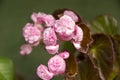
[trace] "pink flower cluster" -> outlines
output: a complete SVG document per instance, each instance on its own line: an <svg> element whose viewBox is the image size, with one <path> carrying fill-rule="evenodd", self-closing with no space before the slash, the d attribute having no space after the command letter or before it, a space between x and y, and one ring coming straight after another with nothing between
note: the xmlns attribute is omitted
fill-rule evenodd
<svg viewBox="0 0 120 80"><path fill-rule="evenodd" d="M49 80L54 76L59 74L63 74L64 73L66 68L66 64L64 60L65 58L66 60L69 56L69 52L66 51L62 52L59 53L59 49L60 43L58 42L69 41L74 45L74 46L78 51L81 47L80 44L83 38L83 32L81 28L75 23L78 22L78 17L73 11L69 10L65 10L63 14L60 18L56 20L52 15L43 13L33 13L31 16L31 20L32 18L33 23L28 23L24 26L23 31L23 38L24 36L25 40L27 43L22 45L21 48L20 54L23 55L27 55L31 53L32 49L32 47L37 46L42 42L43 42L46 50L49 54L55 54L55 56L51 58L48 62L48 67L42 64L37 68L37 74L41 79L45 80Z"/></svg>
<svg viewBox="0 0 120 80"><path fill-rule="evenodd" d="M52 78L54 78L52 77L60 74L64 74L64 73L66 69L66 64L64 59L67 59L69 57L69 53L66 51L59 53L59 55L56 55L49 59L48 63L48 67L42 64L41 63L37 69L37 74L41 79L46 80L50 80Z"/></svg>

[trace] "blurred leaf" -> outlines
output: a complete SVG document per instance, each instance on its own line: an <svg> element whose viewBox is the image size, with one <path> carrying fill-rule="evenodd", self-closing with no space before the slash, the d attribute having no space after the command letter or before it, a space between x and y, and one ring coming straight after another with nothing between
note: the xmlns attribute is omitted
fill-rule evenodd
<svg viewBox="0 0 120 80"><path fill-rule="evenodd" d="M117 32L117 28L118 30L117 25L118 27L117 21L113 16L107 15L103 15L96 17L90 24L91 28L90 26L92 33L105 33L111 35L118 33Z"/></svg>
<svg viewBox="0 0 120 80"><path fill-rule="evenodd" d="M116 60L120 66L120 35L117 34L112 37L113 39L114 47Z"/></svg>
<svg viewBox="0 0 120 80"><path fill-rule="evenodd" d="M92 36L93 40L94 40L92 45L90 47L90 52L89 50L90 55L96 64L97 68L98 67L100 75L102 76L100 77L105 79L103 80L110 80L110 77L112 73L113 69L114 57L114 53L112 41L109 36L108 36L104 34L96 34Z"/></svg>
<svg viewBox="0 0 120 80"><path fill-rule="evenodd" d="M0 80L6 80L4 76L0 73Z"/></svg>
<svg viewBox="0 0 120 80"><path fill-rule="evenodd" d="M114 80L120 80L120 72L115 78Z"/></svg>
<svg viewBox="0 0 120 80"><path fill-rule="evenodd" d="M81 28L83 31L83 40L81 42L81 47L80 51L84 53L86 53L88 51L89 45L90 43L91 45L92 39L90 33L90 31L86 25L84 24L78 24Z"/></svg>
<svg viewBox="0 0 120 80"><path fill-rule="evenodd" d="M101 78L100 78L98 70L94 65L87 54L83 53L80 53L78 57L78 62L79 60L78 67L78 72L77 79L75 80L101 80Z"/></svg>
<svg viewBox="0 0 120 80"><path fill-rule="evenodd" d="M0 58L0 80L13 80L13 74L14 76L13 71L13 64L11 60L6 58Z"/></svg>
<svg viewBox="0 0 120 80"><path fill-rule="evenodd" d="M117 73L118 71L118 73L115 80L120 80L120 35L117 34L113 36L112 39L114 44L115 56L116 61L115 61L117 65L115 65L117 69L118 67Z"/></svg>

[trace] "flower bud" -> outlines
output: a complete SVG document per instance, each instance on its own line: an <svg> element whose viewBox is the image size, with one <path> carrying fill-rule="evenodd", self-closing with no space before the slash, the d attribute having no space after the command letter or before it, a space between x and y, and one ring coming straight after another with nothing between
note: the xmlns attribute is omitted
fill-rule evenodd
<svg viewBox="0 0 120 80"><path fill-rule="evenodd" d="M66 51L59 53L59 56L63 58L64 59L70 58L69 57L70 53Z"/></svg>
<svg viewBox="0 0 120 80"><path fill-rule="evenodd" d="M53 73L49 72L47 67L45 65L41 64L37 69L37 75L43 80L49 80L53 77Z"/></svg>
<svg viewBox="0 0 120 80"><path fill-rule="evenodd" d="M78 26L76 24L75 29L73 36L72 42L75 48L78 50L82 47L81 46L80 44L83 38L83 33L82 29Z"/></svg>
<svg viewBox="0 0 120 80"><path fill-rule="evenodd" d="M43 33L43 40L44 44L49 46L50 45L55 45L57 40L57 38L53 28L49 27L50 28L46 28Z"/></svg>
<svg viewBox="0 0 120 80"><path fill-rule="evenodd" d="M45 23L47 27L53 26L55 22L55 20L53 16L51 15L46 15L43 19L43 20Z"/></svg>
<svg viewBox="0 0 120 80"><path fill-rule="evenodd" d="M78 26L76 24L75 29L73 36L73 39L75 42L82 41L83 37L83 33L82 29Z"/></svg>
<svg viewBox="0 0 120 80"><path fill-rule="evenodd" d="M24 56L25 55L27 55L31 53L32 52L32 48L30 44L25 44L21 46L20 49L20 54Z"/></svg>
<svg viewBox="0 0 120 80"><path fill-rule="evenodd" d="M47 15L44 13L40 13L42 12L37 13L33 12L35 13L32 13L31 18L33 21L33 22L38 24L39 22L39 24L43 23L43 18Z"/></svg>
<svg viewBox="0 0 120 80"><path fill-rule="evenodd" d="M23 35L25 39L28 43L32 44L40 40L42 36L41 35L41 31L36 27L32 24L28 23L27 23L23 29Z"/></svg>
<svg viewBox="0 0 120 80"><path fill-rule="evenodd" d="M64 73L66 68L66 64L63 58L58 55L53 56L55 57L50 58L50 60L48 62L48 67L50 72L54 73L54 75L63 74Z"/></svg>
<svg viewBox="0 0 120 80"><path fill-rule="evenodd" d="M40 13L34 13L31 15L31 19L32 19L34 23L37 23L42 24L44 22L47 27L55 25L54 24L55 20L53 16L48 14L42 13L38 12Z"/></svg>
<svg viewBox="0 0 120 80"><path fill-rule="evenodd" d="M64 13L64 15L68 15L69 16L76 22L78 22L78 18L76 14L72 11L69 10L65 10Z"/></svg>

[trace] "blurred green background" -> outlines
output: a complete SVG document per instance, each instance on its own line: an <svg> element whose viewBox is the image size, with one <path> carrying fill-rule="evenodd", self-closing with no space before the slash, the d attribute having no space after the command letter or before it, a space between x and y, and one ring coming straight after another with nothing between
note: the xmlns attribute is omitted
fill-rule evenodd
<svg viewBox="0 0 120 80"><path fill-rule="evenodd" d="M15 73L17 73L17 75L20 75L24 77L24 80L35 80L37 79L36 72L35 72L38 65L42 63L46 64L49 56L42 48L42 47L39 46L33 49L33 52L28 56L22 57L19 53L20 48L19 50L20 45L24 44L25 42L23 37L22 36L22 28L27 22L31 21L30 18L30 14L31 16L32 12L39 12L52 13L54 10L62 8L66 8L74 10L82 17L85 22L92 20L95 16L102 14L109 14L115 16L115 17L118 21L118 22L120 26L120 0L0 0L0 56L3 57L7 57L11 59L13 61L15 69ZM52 80L61 80L61 78L60 77L56 77Z"/></svg>

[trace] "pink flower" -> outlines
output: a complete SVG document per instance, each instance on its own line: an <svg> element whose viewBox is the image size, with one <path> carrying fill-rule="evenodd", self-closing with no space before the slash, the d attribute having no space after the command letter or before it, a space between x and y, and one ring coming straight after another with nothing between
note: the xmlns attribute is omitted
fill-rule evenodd
<svg viewBox="0 0 120 80"><path fill-rule="evenodd" d="M52 46L46 46L45 48L49 54L53 54L58 53L59 47L59 45L52 45L54 46L50 45Z"/></svg>
<svg viewBox="0 0 120 80"><path fill-rule="evenodd" d="M39 27L36 27L32 24L31 23L27 23L23 29L23 35L26 41L31 44L35 43L41 39L42 38L41 33L41 31L37 28Z"/></svg>
<svg viewBox="0 0 120 80"><path fill-rule="evenodd" d="M43 33L43 40L44 44L49 46L50 45L55 45L57 40L57 38L55 32L53 28L49 27L50 28L46 28Z"/></svg>
<svg viewBox="0 0 120 80"><path fill-rule="evenodd" d="M82 29L78 26L76 24L75 29L73 36L73 39L75 42L82 41L83 37L83 33Z"/></svg>
<svg viewBox="0 0 120 80"><path fill-rule="evenodd" d="M66 15L63 16L59 18L61 19L57 20L56 21L56 22L54 26L54 28L57 34L59 35L60 39L67 41L71 39L72 39L72 35L75 29L75 23L72 19L72 18Z"/></svg>
<svg viewBox="0 0 120 80"><path fill-rule="evenodd" d="M25 44L21 46L20 49L20 54L24 56L25 55L27 55L31 53L32 52L32 48L30 44Z"/></svg>
<svg viewBox="0 0 120 80"><path fill-rule="evenodd" d="M65 10L64 13L64 15L68 15L69 16L76 22L78 22L78 18L76 14L72 11L69 10Z"/></svg>
<svg viewBox="0 0 120 80"><path fill-rule="evenodd" d="M54 75L63 74L64 73L66 68L66 64L63 58L58 55L53 56L55 57L50 58L50 60L48 62L48 67L50 72L54 73Z"/></svg>
<svg viewBox="0 0 120 80"><path fill-rule="evenodd" d="M49 72L47 67L45 65L41 64L37 69L37 75L43 80L49 80L53 77L53 73Z"/></svg>
<svg viewBox="0 0 120 80"><path fill-rule="evenodd" d="M55 22L55 20L53 16L51 15L46 15L43 19L44 23L45 21L46 26L49 26L47 27L52 26L53 26Z"/></svg>
<svg viewBox="0 0 120 80"><path fill-rule="evenodd" d="M35 13L32 13L31 18L33 21L33 22L38 24L39 22L40 24L43 23L43 18L47 15L44 13L39 13L41 12L37 13L33 12Z"/></svg>
<svg viewBox="0 0 120 80"><path fill-rule="evenodd" d="M66 51L59 53L59 56L63 58L64 59L70 58L69 57L70 53Z"/></svg>
<svg viewBox="0 0 120 80"><path fill-rule="evenodd" d="M76 24L74 34L73 33L73 38L72 42L74 46L77 50L81 48L81 45L80 44L83 38L83 33L82 29L78 26Z"/></svg>
<svg viewBox="0 0 120 80"><path fill-rule="evenodd" d="M50 27L48 26L53 26L55 21L54 17L51 15L43 13L34 13L31 15L31 20L32 18L33 22L37 23L41 23L40 24L44 22L46 25L46 26Z"/></svg>

